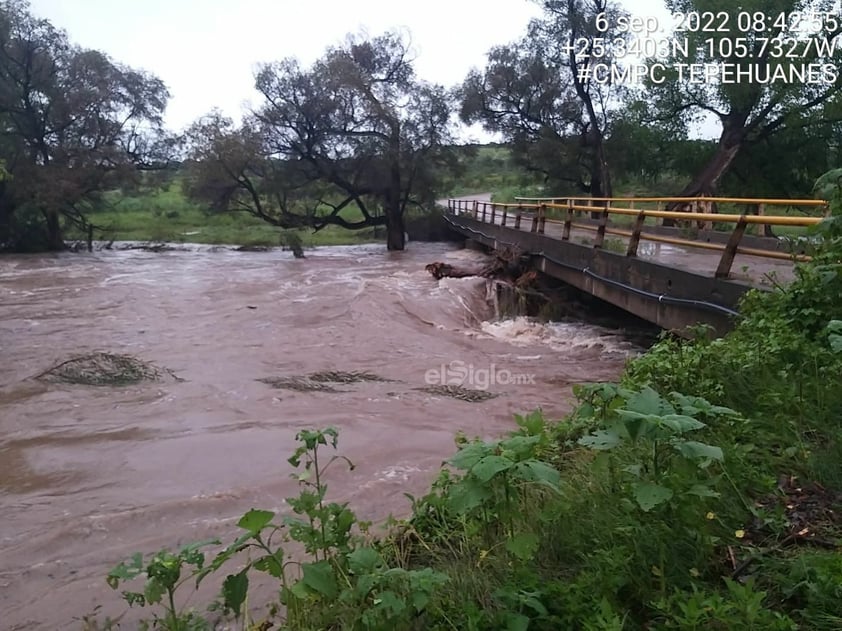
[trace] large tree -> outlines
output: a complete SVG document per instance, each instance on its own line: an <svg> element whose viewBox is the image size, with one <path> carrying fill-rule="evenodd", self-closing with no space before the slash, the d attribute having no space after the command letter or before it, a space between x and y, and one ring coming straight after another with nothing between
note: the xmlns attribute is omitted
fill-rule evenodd
<svg viewBox="0 0 842 631"><path fill-rule="evenodd" d="M399 33L388 33L370 39L351 37L341 46L330 48L322 58L306 69L295 58L261 66L255 82L264 102L238 127L214 115L197 124L190 132L192 170L188 191L220 211L237 210L247 212L278 226L289 228L309 226L317 230L331 224L350 229L386 225L388 250L404 249L404 213L409 206L424 206L435 198L435 169L453 156L446 148L452 141L451 108L447 90L416 78L407 42Z"/></svg>
<svg viewBox="0 0 842 631"><path fill-rule="evenodd" d="M624 87L605 80L599 69L612 63L620 63L616 50L628 37L617 29L618 20L624 13L616 3L605 0L544 0L544 16L531 23L522 41L492 48L485 69L471 71L461 87L462 117L465 122L482 124L486 130L499 133L514 147L515 154L527 168L543 173L548 186L578 190L599 197L611 196L613 191L606 141L611 132L613 118L620 109Z"/></svg>
<svg viewBox="0 0 842 631"><path fill-rule="evenodd" d="M716 29L680 31L676 36L688 40L689 56L679 53L666 61L668 82L651 86L660 121L671 121L678 117L693 120L705 115L713 118L721 125L718 143L707 162L680 192L681 196L715 195L719 191L723 177L731 171L740 155L750 148L767 146L779 135L789 135L780 146L797 144L800 135L806 139L842 120L842 47L838 41L842 19L836 8L838 4L829 0L746 0L737 5L716 0L667 0L667 8L672 12L684 14L709 12L720 16L716 21ZM690 65L725 68L722 77L692 78ZM797 73L809 69L811 74L803 81Z"/></svg>
<svg viewBox="0 0 842 631"><path fill-rule="evenodd" d="M63 32L31 14L27 3L21 0L0 2L0 155L6 172L0 183L0 248L63 248L62 227L66 220L83 227L87 225L86 212L100 200L102 192L124 186L136 176L138 165L155 166L165 157L166 142L161 131L161 118L169 94L159 79L117 64L101 53L72 46Z"/></svg>

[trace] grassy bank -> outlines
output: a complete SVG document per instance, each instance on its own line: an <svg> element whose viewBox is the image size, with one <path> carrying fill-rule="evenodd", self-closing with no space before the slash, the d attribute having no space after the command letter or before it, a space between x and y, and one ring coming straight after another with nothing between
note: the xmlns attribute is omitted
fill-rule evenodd
<svg viewBox="0 0 842 631"><path fill-rule="evenodd" d="M209 213L182 195L181 184L177 181L167 188L142 195L122 198L113 197L108 208L89 213L88 219L97 227L94 238L104 240L217 244L252 246L276 246L280 244L282 230L246 213ZM353 231L333 226L329 226L317 232L309 230L282 231L296 233L305 247L354 244L379 241L385 238L384 228ZM70 230L66 235L67 240L84 240L86 236L77 230Z"/></svg>

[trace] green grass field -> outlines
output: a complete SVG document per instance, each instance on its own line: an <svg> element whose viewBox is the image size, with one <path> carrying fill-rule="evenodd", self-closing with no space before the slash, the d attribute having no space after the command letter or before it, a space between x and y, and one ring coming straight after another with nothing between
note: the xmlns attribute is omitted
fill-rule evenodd
<svg viewBox="0 0 842 631"><path fill-rule="evenodd" d="M138 197L112 198L110 207L90 214L88 218L96 227L94 238L100 240L170 242L255 246L279 246L281 232L296 232L305 247L354 244L378 241L384 237L384 228L368 228L355 231L329 226L317 232L307 229L292 231L284 231L246 213L207 213L199 206L185 198L177 184L173 184L168 189ZM70 240L86 238L79 230L69 229L66 236ZM361 215L349 209L343 216L350 220L358 219Z"/></svg>

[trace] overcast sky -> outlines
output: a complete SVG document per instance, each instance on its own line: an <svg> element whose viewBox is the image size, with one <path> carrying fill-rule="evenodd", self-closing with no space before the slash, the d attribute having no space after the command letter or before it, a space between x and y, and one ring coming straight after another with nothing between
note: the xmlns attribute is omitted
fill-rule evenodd
<svg viewBox="0 0 842 631"><path fill-rule="evenodd" d="M32 13L66 30L75 44L104 51L117 61L152 72L166 83L172 95L167 112L167 124L179 130L216 106L235 119L249 100L254 99L253 76L257 64L295 56L307 65L319 57L327 46L339 43L347 33L364 29L373 36L391 28L405 28L410 32L417 55L416 72L425 79L449 86L459 83L472 67L483 67L486 52L494 45L519 39L531 18L540 15L539 3L528 0L98 0L31 0ZM637 15L665 17L661 0L625 0Z"/></svg>

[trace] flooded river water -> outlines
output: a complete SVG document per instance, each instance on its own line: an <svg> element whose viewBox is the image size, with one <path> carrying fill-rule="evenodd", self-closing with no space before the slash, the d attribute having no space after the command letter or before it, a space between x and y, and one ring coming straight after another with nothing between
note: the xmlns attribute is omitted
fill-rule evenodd
<svg viewBox="0 0 842 631"><path fill-rule="evenodd" d="M481 255L447 245L410 243L406 252L389 253L380 245L322 248L297 261L287 252L248 253L201 247L169 252L122 251L0 257L0 629L79 629L77 619L101 603L110 614L126 609L103 580L109 569L135 551L147 552L217 535L229 540L239 516L251 507L284 510L284 498L295 494L288 461L297 430L333 425L340 430L340 451L358 465L354 472L337 472L329 478L330 497L349 502L361 517L375 521L409 512L405 492L421 495L453 449L455 432L492 438L513 427L513 414L541 407L553 418L570 411L572 382L616 379L632 346L619 332L581 323L538 324L523 318L496 322L485 280L476 278L434 280L423 267L436 259L465 265ZM68 358L95 351L132 355L172 371L180 380L118 388L51 384L32 378ZM339 392L300 392L273 388L259 379L307 374L316 371L368 371L394 381L338 386ZM455 376L458 368L470 375L465 387L486 388L499 396L482 402L469 402L417 390Z"/></svg>

